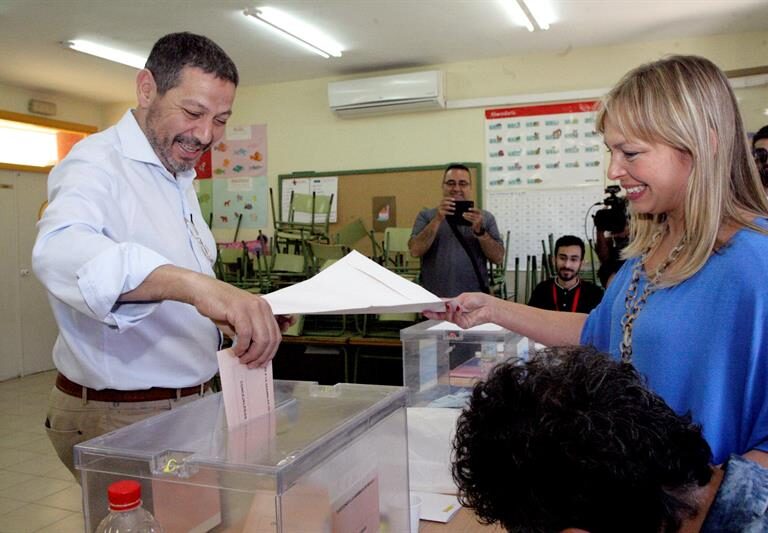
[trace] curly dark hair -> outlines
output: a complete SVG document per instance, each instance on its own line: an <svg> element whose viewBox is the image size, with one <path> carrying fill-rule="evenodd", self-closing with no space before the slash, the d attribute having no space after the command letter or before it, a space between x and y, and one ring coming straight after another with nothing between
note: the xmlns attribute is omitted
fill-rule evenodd
<svg viewBox="0 0 768 533"><path fill-rule="evenodd" d="M184 67L196 67L209 74L214 74L216 78L228 81L237 86L239 82L239 74L234 63L224 50L207 37L187 32L166 34L154 44L145 66L153 75L157 88L158 94L162 95L180 83L180 74Z"/></svg>
<svg viewBox="0 0 768 533"><path fill-rule="evenodd" d="M679 417L660 397L649 391L643 379L630 364L622 363L587 347L563 347L540 352L528 362L513 360L495 368L488 380L475 386L468 408L460 415L453 445L453 476L459 488L460 502L474 510L483 523L497 523L514 532L549 532L578 527L592 533L676 531L684 518L696 515L697 506L693 490L708 483L711 477L711 450L688 414Z"/></svg>

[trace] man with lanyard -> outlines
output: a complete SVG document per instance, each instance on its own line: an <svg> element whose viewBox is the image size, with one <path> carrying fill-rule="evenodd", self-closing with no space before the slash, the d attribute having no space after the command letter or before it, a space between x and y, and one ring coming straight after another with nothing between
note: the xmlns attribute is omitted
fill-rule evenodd
<svg viewBox="0 0 768 533"><path fill-rule="evenodd" d="M597 286L580 278L579 273L584 257L585 247L584 242L578 237L570 235L560 237L556 242L555 251L556 277L539 283L535 288L527 305L543 309L567 312L589 313L600 301L604 291Z"/></svg>

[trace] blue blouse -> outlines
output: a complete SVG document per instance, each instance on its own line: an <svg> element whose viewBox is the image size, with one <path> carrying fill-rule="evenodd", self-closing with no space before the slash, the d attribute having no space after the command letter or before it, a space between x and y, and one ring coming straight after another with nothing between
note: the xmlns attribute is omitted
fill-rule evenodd
<svg viewBox="0 0 768 533"><path fill-rule="evenodd" d="M712 448L714 463L722 463L732 454L743 454L752 449L768 451L768 235L742 228L728 244L712 255L700 271L679 285L652 293L633 324L633 364L647 379L649 385L678 413L692 412L693 420L703 426L703 434ZM631 279L632 269L639 259L635 258L626 262L609 287L600 305L589 315L581 334L581 343L594 346L619 358L622 336L621 319L625 312L625 294ZM638 289L640 294L648 281L643 272ZM767 220L758 220L761 226L768 227Z"/></svg>

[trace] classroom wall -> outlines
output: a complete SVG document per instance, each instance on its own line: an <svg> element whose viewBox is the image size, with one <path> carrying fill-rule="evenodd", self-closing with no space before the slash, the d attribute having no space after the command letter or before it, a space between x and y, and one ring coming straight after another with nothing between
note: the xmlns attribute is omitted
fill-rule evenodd
<svg viewBox="0 0 768 533"><path fill-rule="evenodd" d="M327 84L331 78L261 86L243 87L239 89L232 120L235 124L268 123L269 177L273 187L277 175L302 170L322 171L436 164L452 161L484 161L483 128L483 108L464 109L348 119L341 119L332 114L327 105ZM700 54L710 58L726 71L764 64L768 53L768 32L752 33L569 50L558 53L528 55L433 66L445 72L447 100L453 100L610 87L630 68L670 53ZM760 110L768 106L768 87L749 90L750 96L760 101ZM749 116L748 127L756 129L767 116Z"/></svg>
<svg viewBox="0 0 768 533"><path fill-rule="evenodd" d="M28 101L33 98L56 103L57 107L57 115L47 118L93 126L102 128L109 124L104 117L104 105L92 101L41 91L0 84L0 109L23 114L31 114L28 110Z"/></svg>
<svg viewBox="0 0 768 533"><path fill-rule="evenodd" d="M336 118L327 107L327 83L338 78L325 78L304 81L239 88L231 124L267 123L268 127L269 178L272 186L276 186L276 175L304 170L326 171L441 164L450 161L484 161L483 130L483 108L462 109L347 119ZM447 99L451 101L481 98L607 88L611 86L630 68L671 53L698 54L710 58L726 71L764 65L768 52L768 31L629 44L618 46L568 49L553 53L531 54L423 67L417 70L439 69L445 73ZM768 105L768 86L738 90L748 129L754 131L768 121L761 113ZM104 106L104 116L107 123L115 123L133 102ZM246 231L241 236L246 239L255 237Z"/></svg>

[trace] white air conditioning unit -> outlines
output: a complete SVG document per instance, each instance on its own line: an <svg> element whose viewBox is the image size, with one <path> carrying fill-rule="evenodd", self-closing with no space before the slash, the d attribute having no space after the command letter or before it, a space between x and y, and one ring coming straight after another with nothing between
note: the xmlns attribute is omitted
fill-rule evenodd
<svg viewBox="0 0 768 533"><path fill-rule="evenodd" d="M442 71L426 71L369 78L331 82L328 86L328 96L330 109L341 117L415 111L445 109L445 103Z"/></svg>

